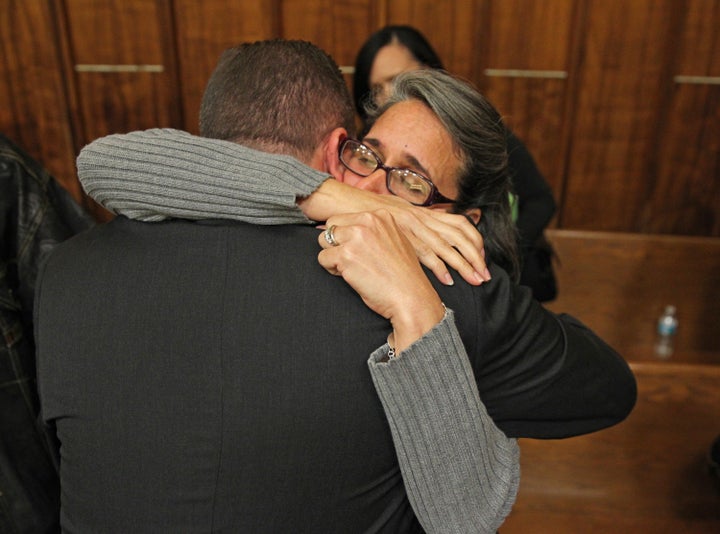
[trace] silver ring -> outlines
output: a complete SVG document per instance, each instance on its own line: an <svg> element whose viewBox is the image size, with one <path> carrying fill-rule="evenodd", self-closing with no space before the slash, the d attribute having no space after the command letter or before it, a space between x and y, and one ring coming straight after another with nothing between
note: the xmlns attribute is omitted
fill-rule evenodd
<svg viewBox="0 0 720 534"><path fill-rule="evenodd" d="M335 239L333 234L334 230L336 227L336 225L331 225L331 226L327 228L324 232L324 238L329 245L332 246L338 246L339 244Z"/></svg>

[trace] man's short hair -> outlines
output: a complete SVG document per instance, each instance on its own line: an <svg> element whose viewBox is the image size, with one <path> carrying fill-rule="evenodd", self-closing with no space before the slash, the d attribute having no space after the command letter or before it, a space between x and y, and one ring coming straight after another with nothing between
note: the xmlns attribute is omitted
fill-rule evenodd
<svg viewBox="0 0 720 534"><path fill-rule="evenodd" d="M206 87L200 110L200 134L205 137L228 140L265 151L292 155L306 161L329 132L335 128L343 127L353 134L355 126L354 112L348 90L338 66L328 54L313 44L304 41L276 39L242 44L224 51Z"/></svg>

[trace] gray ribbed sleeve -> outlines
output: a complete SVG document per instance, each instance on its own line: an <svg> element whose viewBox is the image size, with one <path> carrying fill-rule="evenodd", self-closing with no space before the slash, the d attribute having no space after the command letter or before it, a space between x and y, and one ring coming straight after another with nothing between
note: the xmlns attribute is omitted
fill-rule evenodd
<svg viewBox="0 0 720 534"><path fill-rule="evenodd" d="M275 224L310 223L297 206L296 199L310 194L328 178L328 174L314 170L291 157L267 154L231 142L199 137L175 129L153 129L103 137L84 147L77 159L79 180L87 194L111 212L146 221L158 221L168 218L200 219L219 218L238 220L256 224Z"/></svg>
<svg viewBox="0 0 720 534"><path fill-rule="evenodd" d="M516 440L507 438L494 424L481 401L465 350L455 326L453 313L449 309L444 319L436 327L393 360L385 363L380 361L387 355L387 345L372 354L368 363L377 392L383 404L390 426L407 493L416 515L427 532L468 533L495 533L513 507L519 484L519 448Z"/></svg>

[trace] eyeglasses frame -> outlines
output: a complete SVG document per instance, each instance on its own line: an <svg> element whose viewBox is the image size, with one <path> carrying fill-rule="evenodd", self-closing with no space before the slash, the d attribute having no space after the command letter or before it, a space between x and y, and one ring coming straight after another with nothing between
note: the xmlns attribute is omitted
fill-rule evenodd
<svg viewBox="0 0 720 534"><path fill-rule="evenodd" d="M408 200L411 204L422 207L427 207L439 203L454 203L455 201L446 197L440 193L435 184L428 178L417 172L407 168L386 166L381 159L372 148L357 139L350 138L346 138L339 144L338 155L339 159L343 166L352 172L366 178L379 169L385 170L386 178L386 186L389 192L395 196L399 196L390 188L390 173L393 171L408 171L417 176L430 185L431 191L428 197L424 203L420 204L415 203ZM343 152L346 145L351 142L366 148L375 159L377 166L371 172L364 176L350 167L343 159Z"/></svg>

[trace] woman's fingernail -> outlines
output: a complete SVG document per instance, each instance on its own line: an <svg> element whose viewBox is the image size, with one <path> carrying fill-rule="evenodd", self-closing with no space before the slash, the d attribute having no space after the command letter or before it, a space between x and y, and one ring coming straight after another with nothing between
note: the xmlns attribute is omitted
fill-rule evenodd
<svg viewBox="0 0 720 534"><path fill-rule="evenodd" d="M484 270L484 276L485 274L486 281L490 281L492 278L492 277L488 268L486 267Z"/></svg>
<svg viewBox="0 0 720 534"><path fill-rule="evenodd" d="M446 273L443 278L444 278L444 281L445 285L451 286L454 285L454 281L450 273Z"/></svg>

